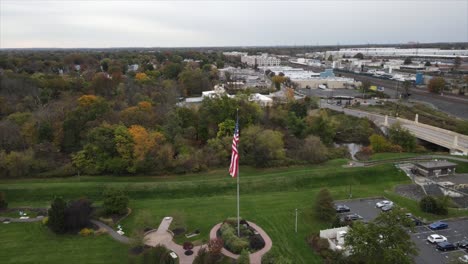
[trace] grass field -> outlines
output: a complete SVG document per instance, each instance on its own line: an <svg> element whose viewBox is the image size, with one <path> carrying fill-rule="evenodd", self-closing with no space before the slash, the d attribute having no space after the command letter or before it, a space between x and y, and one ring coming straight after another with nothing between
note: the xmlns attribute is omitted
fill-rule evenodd
<svg viewBox="0 0 468 264"><path fill-rule="evenodd" d="M52 233L40 223L12 223L7 225L3 223L0 229L0 263L14 263L18 264L27 263L65 263L70 264L74 263L79 264L85 263L89 264L108 263L127 263L127 246L118 243L112 240L108 235L104 235L97 237L83 237L68 235L58 236Z"/></svg>
<svg viewBox="0 0 468 264"><path fill-rule="evenodd" d="M416 202L398 196L392 191L395 185L409 183L408 177L397 171L392 163L366 168L343 168L344 160L334 160L322 165L271 169L257 169L241 166L241 216L260 225L272 238L274 248L296 263L320 263L320 258L313 253L305 242L307 236L328 226L316 220L312 209L316 195L321 187L328 187L335 199L346 199L351 185L354 198L385 195L407 208L416 215L421 215ZM199 243L207 240L210 228L225 218L236 214L236 181L227 176L226 170L216 170L208 173L160 177L114 177L110 176L36 180L32 179L0 181L0 190L6 192L10 207L21 206L47 206L54 195L60 195L66 198L89 197L98 203L103 189L108 186L121 187L127 190L131 198L130 206L133 210L132 214L121 223L127 233L147 227L157 227L163 216L174 216L175 225L185 226L189 232L199 228L201 234L190 240ZM27 238L32 236L35 243L51 244L61 251L62 244L54 242L63 239L63 246L65 253L71 245L75 245L76 254L82 252L91 259L82 263L104 263L111 259L107 254L92 250L86 252L90 246L85 243L95 244L94 248L99 248L109 251L119 251L116 256L127 255L122 246L106 237L90 238L67 237L50 239L53 235L39 225L33 224L24 224L24 230L15 224L0 227L0 237L6 237L15 245L3 258L28 251L30 259L42 256L41 248L34 248ZM294 233L294 209L299 208L298 234ZM62 263L58 256L52 256L48 263ZM452 211L451 215L467 214L466 212ZM176 238L176 242L183 243L187 238ZM18 263L12 260L1 263ZM432 220L434 216L426 216ZM84 258L81 254L77 259Z"/></svg>

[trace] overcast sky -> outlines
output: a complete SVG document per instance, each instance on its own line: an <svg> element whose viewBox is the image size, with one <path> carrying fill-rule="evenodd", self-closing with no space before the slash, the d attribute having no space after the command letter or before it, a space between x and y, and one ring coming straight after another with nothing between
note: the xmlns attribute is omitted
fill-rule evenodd
<svg viewBox="0 0 468 264"><path fill-rule="evenodd" d="M412 41L425 42L468 42L468 0L453 0L431 1L407 0L385 1L381 0L369 1L209 1L78 1L74 0L48 1L0 0L0 48L59 47L63 48L84 47L149 47L286 45L364 44L371 43L404 43Z"/></svg>

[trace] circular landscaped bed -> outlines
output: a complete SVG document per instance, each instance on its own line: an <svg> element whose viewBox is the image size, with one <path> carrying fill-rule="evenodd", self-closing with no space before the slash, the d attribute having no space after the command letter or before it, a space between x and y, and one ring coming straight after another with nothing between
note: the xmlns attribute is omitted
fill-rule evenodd
<svg viewBox="0 0 468 264"><path fill-rule="evenodd" d="M250 226L248 222L242 219L240 222L240 236L237 236L238 233L237 228L237 218L229 218L224 221L219 230L217 230L217 237L222 239L224 243L224 248L229 251L235 254L240 254L243 250L247 250L251 253L255 252L261 249L265 246L265 242L261 235L252 227Z"/></svg>

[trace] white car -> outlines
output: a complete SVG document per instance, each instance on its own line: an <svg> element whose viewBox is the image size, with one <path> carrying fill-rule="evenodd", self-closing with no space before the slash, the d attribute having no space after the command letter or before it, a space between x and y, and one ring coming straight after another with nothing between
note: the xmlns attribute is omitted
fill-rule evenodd
<svg viewBox="0 0 468 264"><path fill-rule="evenodd" d="M384 200L383 201L377 202L376 205L379 209L380 208L387 205L392 206L393 206L393 202L392 201Z"/></svg>
<svg viewBox="0 0 468 264"><path fill-rule="evenodd" d="M464 255L460 257L459 256L459 260L464 263L468 263L468 255Z"/></svg>
<svg viewBox="0 0 468 264"><path fill-rule="evenodd" d="M447 238L441 235L436 234L432 234L427 237L427 241L431 242L429 243L433 243L446 242L447 240Z"/></svg>

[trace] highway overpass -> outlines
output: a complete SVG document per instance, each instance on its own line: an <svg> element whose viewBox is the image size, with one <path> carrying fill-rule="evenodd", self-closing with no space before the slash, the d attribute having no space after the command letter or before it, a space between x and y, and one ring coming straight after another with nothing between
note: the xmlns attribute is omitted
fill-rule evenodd
<svg viewBox="0 0 468 264"><path fill-rule="evenodd" d="M358 117L365 117L374 122L378 127L388 127L394 123L399 122L404 127L408 129L413 135L422 140L424 140L443 147L449 149L452 154L459 154L468 155L468 136L451 131L436 127L424 124L418 122L417 114L414 121L400 118L395 118L358 110L346 108L326 103L326 101L322 99L321 106L323 108L328 108L350 115Z"/></svg>

